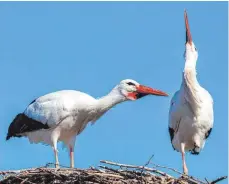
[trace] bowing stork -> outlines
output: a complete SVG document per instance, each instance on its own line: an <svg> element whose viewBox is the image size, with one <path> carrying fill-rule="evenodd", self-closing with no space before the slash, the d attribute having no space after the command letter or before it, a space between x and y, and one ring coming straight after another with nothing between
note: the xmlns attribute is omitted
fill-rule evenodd
<svg viewBox="0 0 229 184"><path fill-rule="evenodd" d="M133 80L127 79L122 81L107 95L101 98L96 99L80 91L66 90L59 91L47 94L36 99L30 103L23 113L18 114L8 128L8 133L6 139L7 141L12 137L28 137L30 143L37 143L41 142L52 147L54 152L56 166L58 169L59 165L57 150L57 142L60 141L66 145L70 153L70 167L74 168L74 146L76 138L84 129L89 122L93 123L101 117L104 113L117 104L129 100L136 100L150 94L152 95L165 96L169 96L164 92L141 85Z"/></svg>
<svg viewBox="0 0 229 184"><path fill-rule="evenodd" d="M197 79L196 72L196 66L198 55L197 50L193 42L188 21L187 13L186 10L184 14L186 30L185 58L185 64L182 76L182 83L179 90L174 95L171 101L169 115L169 131L172 145L175 150L181 152L182 157L183 169L184 174L188 174L188 169L186 165L185 158L185 152L188 151L195 155L199 154L211 132L213 125L213 100L209 92L200 85Z"/></svg>

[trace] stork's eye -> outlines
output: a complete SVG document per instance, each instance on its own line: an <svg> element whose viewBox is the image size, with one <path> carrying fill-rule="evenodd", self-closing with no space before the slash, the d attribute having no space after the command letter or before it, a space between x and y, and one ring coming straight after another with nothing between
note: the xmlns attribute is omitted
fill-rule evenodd
<svg viewBox="0 0 229 184"><path fill-rule="evenodd" d="M195 46L195 51L197 51L197 48Z"/></svg>
<svg viewBox="0 0 229 184"><path fill-rule="evenodd" d="M131 82L126 83L129 85L131 85L135 86L135 84Z"/></svg>

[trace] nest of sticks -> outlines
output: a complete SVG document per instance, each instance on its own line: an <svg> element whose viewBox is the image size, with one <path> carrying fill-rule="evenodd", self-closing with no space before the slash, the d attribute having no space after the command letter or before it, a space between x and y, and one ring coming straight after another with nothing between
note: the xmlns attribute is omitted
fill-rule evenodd
<svg viewBox="0 0 229 184"><path fill-rule="evenodd" d="M48 164L44 167L13 171L0 171L1 179L0 180L0 184L64 184L128 184L214 184L218 182L227 178L227 176L220 177L215 180L210 182L206 178L204 182L190 176L185 176L180 172L174 169L158 165L151 163L153 167L148 167L150 160L143 166L139 166L122 164L108 161L99 161L104 165L100 165L96 168L92 167L89 169L80 169L63 167L59 169L49 167L54 165L52 164ZM180 176L177 178L157 169L159 168L163 168L177 173Z"/></svg>

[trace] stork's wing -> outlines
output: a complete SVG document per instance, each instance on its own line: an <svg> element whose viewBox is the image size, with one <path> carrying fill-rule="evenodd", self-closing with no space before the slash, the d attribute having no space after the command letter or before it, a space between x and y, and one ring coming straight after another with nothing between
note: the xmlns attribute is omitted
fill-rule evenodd
<svg viewBox="0 0 229 184"><path fill-rule="evenodd" d="M171 100L169 114L169 124L168 128L170 136L171 144L174 137L175 132L179 126L179 125L181 118L180 114L178 110L179 106L181 102L179 98L179 91L177 91L174 95Z"/></svg>
<svg viewBox="0 0 229 184"><path fill-rule="evenodd" d="M205 139L209 139L208 138L210 135L212 131L212 127L209 129L208 129L205 135Z"/></svg>
<svg viewBox="0 0 229 184"><path fill-rule="evenodd" d="M70 117L73 121L77 122L79 117L79 113L81 112L85 115L85 110L88 104L90 106L92 101L94 103L94 98L84 93L78 91L70 90L64 90L62 91L54 92L38 98L31 102L24 112L17 115L14 119L10 125L8 129L8 133L6 138L7 140L13 137L18 137L23 136L24 133L29 132L36 131L36 130L53 128L63 121L66 118ZM87 120L88 116L81 118L81 123L85 124L83 119Z"/></svg>
<svg viewBox="0 0 229 184"><path fill-rule="evenodd" d="M50 128L55 126L65 118L74 114L76 116L82 105L78 105L83 101L86 102L88 99L93 98L88 95L77 91L69 90L62 90L64 91L60 91L53 93L48 94L37 99L32 102L26 109L24 113L26 116L44 124L47 124Z"/></svg>
<svg viewBox="0 0 229 184"><path fill-rule="evenodd" d="M174 135L178 129L179 127L179 123L182 122L182 115L184 111L187 113L192 113L190 106L190 105L183 95L179 94L183 92L179 91L177 91L172 98L170 106L169 115L169 131L171 142L172 142ZM205 134L205 138L206 140L209 136L212 130L213 124L213 100L211 96L208 92L208 91L203 88L201 89L204 89L200 92L202 92L206 102L206 108L210 108L208 109L209 115L208 113L209 119L209 121L203 122L202 131L206 132ZM187 111L188 108L191 111Z"/></svg>
<svg viewBox="0 0 229 184"><path fill-rule="evenodd" d="M214 118L213 108L214 102L212 97L208 91L206 89L202 88L204 93L205 98L208 99L209 105L208 104L209 111L210 113L208 114L209 118L211 121L210 121L206 124L205 125L206 128L205 139L208 139L212 131Z"/></svg>
<svg viewBox="0 0 229 184"><path fill-rule="evenodd" d="M41 97L35 100L28 106L24 112L25 115L30 118L44 124L47 124L50 128L56 125L57 124L64 118L68 115L69 115L69 109L66 109L65 106L64 102L63 97L55 95L55 94L52 93L47 95L45 97Z"/></svg>

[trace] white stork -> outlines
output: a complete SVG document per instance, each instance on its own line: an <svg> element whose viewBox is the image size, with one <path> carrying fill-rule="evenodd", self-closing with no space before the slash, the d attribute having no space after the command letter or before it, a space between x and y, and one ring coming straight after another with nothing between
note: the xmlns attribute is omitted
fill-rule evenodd
<svg viewBox="0 0 229 184"><path fill-rule="evenodd" d="M117 104L129 100L135 100L150 94L161 96L169 96L164 92L141 85L133 80L127 79L122 81L107 95L101 98L96 99L80 91L68 90L57 91L57 92L47 94L38 98L31 102L24 112L17 115L9 127L6 141L12 137L19 137L23 136L28 137L30 143L37 143L41 142L52 146L54 151L56 167L58 168L59 164L57 150L57 142L60 141L64 143L68 147L70 154L70 167L74 168L74 147L76 136L81 133L89 122L93 123L101 117L104 113Z"/></svg>
<svg viewBox="0 0 229 184"><path fill-rule="evenodd" d="M196 74L196 64L198 56L197 50L193 42L191 35L186 10L184 14L185 20L186 31L185 58L185 64L183 73L182 78L182 83L180 87L180 90L176 92L172 98L170 106L169 117L169 131L172 145L175 150L181 152L182 155L183 169L184 174L188 174L188 171L185 160L185 152L189 151L193 154L199 154L211 132L213 125L213 100L211 96L208 91L201 87L197 79Z"/></svg>

